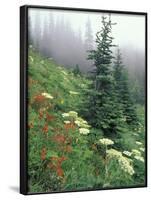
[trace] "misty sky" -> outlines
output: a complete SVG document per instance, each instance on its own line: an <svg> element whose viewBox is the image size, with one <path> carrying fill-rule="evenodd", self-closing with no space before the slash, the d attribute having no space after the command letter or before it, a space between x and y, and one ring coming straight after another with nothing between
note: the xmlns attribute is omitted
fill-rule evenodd
<svg viewBox="0 0 151 200"><path fill-rule="evenodd" d="M123 47L130 47L134 49L138 48L143 50L144 52L145 42L145 17L143 16L132 15L122 14L111 14L111 16L112 22L116 22L117 23L113 28L112 34L115 39L114 38L114 43L118 45L122 48ZM95 41L95 35L98 30L100 30L102 13L84 12L78 11L73 11L53 10L41 9L31 8L29 11L29 15L31 18L32 24L34 24L35 18L35 13L39 15L41 19L43 19L48 16L50 12L54 14L53 15L54 19L57 19L57 17L64 17L64 19L69 21L74 31L78 32L80 28L82 33L84 36L85 30L85 25L88 18L90 19L94 38ZM103 13L106 17L107 14Z"/></svg>

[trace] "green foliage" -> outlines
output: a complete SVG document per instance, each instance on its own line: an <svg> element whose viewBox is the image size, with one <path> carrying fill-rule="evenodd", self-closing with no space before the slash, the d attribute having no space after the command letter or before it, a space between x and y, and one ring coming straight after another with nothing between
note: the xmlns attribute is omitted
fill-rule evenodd
<svg viewBox="0 0 151 200"><path fill-rule="evenodd" d="M78 116L75 120L77 111L80 109L80 105L84 97L82 93L83 88L86 88L89 81L82 77L76 76L70 71L68 71L64 68L56 64L51 60L45 59L31 49L29 55L29 114L28 125L29 129L28 131L29 137L28 148L29 154L28 165L29 187L29 192L60 191L78 189L92 188L96 182L96 178L94 176L95 167L90 163L94 153L89 147L86 133L89 127L86 121Z"/></svg>
<svg viewBox="0 0 151 200"><path fill-rule="evenodd" d="M96 83L99 85L101 80L105 84L104 91L89 89L89 86L92 85L92 80L83 75L82 76L76 75L70 70L68 70L62 66L58 66L52 59L46 59L31 49L29 51L29 65L28 72L29 76L28 83L29 88L28 93L28 164L29 192L44 192L73 190L90 189L97 189L111 187L144 185L144 174L145 168L143 160L144 158L144 134L145 130L144 125L144 111L143 106L138 105L136 112L139 119L139 123L136 127L128 126L124 121L119 121L121 114L117 108L115 91L112 85L114 81L109 69L106 71L108 76L98 74ZM94 96L97 107L90 106L88 110L96 112L95 116L91 113L90 118L85 119L85 113L81 112L88 105L84 103L86 98L85 91L87 91ZM134 169L135 173L130 174L123 170L120 159L128 159L128 164ZM108 150L115 152L121 157L108 157ZM124 151L133 152L130 157L124 154ZM111 98L107 91L111 91ZM110 138L103 137L108 134ZM118 136L113 134L118 131ZM91 95L87 97L89 101Z"/></svg>
<svg viewBox="0 0 151 200"><path fill-rule="evenodd" d="M133 102L131 93L129 87L129 82L128 73L124 67L122 63L122 60L120 51L118 48L117 53L117 55L114 64L114 73L115 85L115 89L117 96L118 101L121 106L122 111L126 121L128 124L132 124L134 125L136 124L138 120L136 114L136 109Z"/></svg>
<svg viewBox="0 0 151 200"><path fill-rule="evenodd" d="M115 82L114 78L112 74L112 70L111 65L113 57L111 48L116 46L112 44L113 37L111 36L111 32L113 23L112 23L110 17L107 22L106 17L102 17L102 26L101 31L100 31L96 34L97 40L96 38L97 49L95 50L91 50L88 59L94 60L95 70L91 71L93 72L92 79L93 80L92 84L89 89L89 90L86 91L87 98L86 100L86 104L87 108L84 108L85 116L95 128L101 129L104 131L104 135L108 136L115 135L117 132L118 126L120 126L122 118L122 112L120 109L119 103L116 98L116 94L114 88Z"/></svg>
<svg viewBox="0 0 151 200"><path fill-rule="evenodd" d="M75 69L73 71L74 74L77 75L81 75L81 73L78 63L75 67Z"/></svg>

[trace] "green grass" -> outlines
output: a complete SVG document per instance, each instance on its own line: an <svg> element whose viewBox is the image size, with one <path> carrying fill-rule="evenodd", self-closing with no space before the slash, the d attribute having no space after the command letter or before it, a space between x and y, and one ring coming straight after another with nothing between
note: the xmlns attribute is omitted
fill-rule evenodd
<svg viewBox="0 0 151 200"><path fill-rule="evenodd" d="M89 81L83 77L79 76L74 76L74 74L70 71L61 66L59 66L52 60L46 59L42 57L38 54L32 51L30 51L29 62L30 65L29 70L29 77L38 82L34 86L30 88L29 92L29 96L31 96L38 93L38 94L42 92L47 92L51 94L55 97L56 102L60 109L65 110L67 110L66 111L71 109L75 110L79 110L79 105L82 101L83 95L83 88L86 88ZM72 92L77 92L77 94L72 94Z"/></svg>
<svg viewBox="0 0 151 200"><path fill-rule="evenodd" d="M76 75L70 70L58 65L51 59L46 59L31 49L29 51L29 63L28 72L29 76L28 83L29 88L28 93L29 103L28 108L28 136L28 148L29 152L28 167L29 192L46 192L72 190L91 189L96 189L106 187L134 186L136 185L144 185L144 163L134 158L134 156L128 158L135 171L134 175L130 175L121 169L117 158L114 157L110 160L107 156L106 149L98 144L98 140L104 136L101 130L97 130L92 127L86 128L90 131L89 135L80 133L80 129L76 124L77 116L62 117L62 114L72 111L76 112L79 118L84 100L86 97L84 91L87 89L90 82L85 76ZM137 128L128 128L126 125L124 132L126 133L117 138L112 138L114 141L114 145L108 146L108 149L114 148L121 152L125 150L130 151L133 149L139 150L139 148L144 147L144 110L143 106L137 105L137 112L140 122ZM70 121L70 124L65 124L65 121ZM141 142L141 145L136 144L136 141ZM44 96L43 93L49 95L48 97ZM106 174L106 168L110 171ZM125 155L121 154L125 159ZM140 155L144 157L143 153Z"/></svg>

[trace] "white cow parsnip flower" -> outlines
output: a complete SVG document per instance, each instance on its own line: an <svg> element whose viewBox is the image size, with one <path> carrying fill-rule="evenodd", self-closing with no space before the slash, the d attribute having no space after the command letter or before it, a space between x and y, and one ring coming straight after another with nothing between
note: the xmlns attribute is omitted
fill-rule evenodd
<svg viewBox="0 0 151 200"><path fill-rule="evenodd" d="M132 154L131 152L127 151L123 151L123 155L124 153L125 155L130 157Z"/></svg>
<svg viewBox="0 0 151 200"><path fill-rule="evenodd" d="M143 152L145 151L145 148L141 147L138 149Z"/></svg>
<svg viewBox="0 0 151 200"><path fill-rule="evenodd" d="M134 174L134 170L132 165L131 164L131 160L123 156L122 153L114 149L110 149L106 151L107 155L107 158L112 159L116 159L118 161L119 165L122 170L130 175L133 175Z"/></svg>
<svg viewBox="0 0 151 200"><path fill-rule="evenodd" d="M78 114L77 112L73 111L69 111L68 113L70 117L77 118Z"/></svg>
<svg viewBox="0 0 151 200"><path fill-rule="evenodd" d="M113 145L114 143L111 139L105 138L103 138L99 140L100 143L107 146L108 145Z"/></svg>
<svg viewBox="0 0 151 200"><path fill-rule="evenodd" d="M49 99L53 99L54 97L49 94L44 92L43 94L42 92L42 96L44 96L44 97Z"/></svg>
<svg viewBox="0 0 151 200"><path fill-rule="evenodd" d="M67 120L63 122L66 124L70 124L71 122Z"/></svg>
<svg viewBox="0 0 151 200"><path fill-rule="evenodd" d="M80 92L70 91L68 92L72 95L78 95L79 93Z"/></svg>
<svg viewBox="0 0 151 200"><path fill-rule="evenodd" d="M143 162L144 162L144 158L141 156L134 156L135 159L140 161Z"/></svg>
<svg viewBox="0 0 151 200"><path fill-rule="evenodd" d="M110 149L106 151L108 159L109 158L118 158L122 156L122 153L114 149Z"/></svg>
<svg viewBox="0 0 151 200"><path fill-rule="evenodd" d="M84 128L89 128L92 126L88 125L87 121L79 117L77 117L74 123L79 127Z"/></svg>
<svg viewBox="0 0 151 200"><path fill-rule="evenodd" d="M81 122L77 120L76 119L74 123L78 126L80 127L81 126Z"/></svg>
<svg viewBox="0 0 151 200"><path fill-rule="evenodd" d="M136 141L137 146L138 145L142 145L142 143L138 141Z"/></svg>
<svg viewBox="0 0 151 200"><path fill-rule="evenodd" d="M69 117L69 114L67 113L62 113L62 117L64 118Z"/></svg>
<svg viewBox="0 0 151 200"><path fill-rule="evenodd" d="M131 164L131 160L123 156L121 156L118 160L120 166L122 170L126 172L127 173L132 176L135 172Z"/></svg>
<svg viewBox="0 0 151 200"><path fill-rule="evenodd" d="M84 128L80 128L79 130L80 134L86 135L91 132L89 131L91 130Z"/></svg>
<svg viewBox="0 0 151 200"><path fill-rule="evenodd" d="M132 154L135 156L141 156L141 152L140 151L136 149L132 149Z"/></svg>

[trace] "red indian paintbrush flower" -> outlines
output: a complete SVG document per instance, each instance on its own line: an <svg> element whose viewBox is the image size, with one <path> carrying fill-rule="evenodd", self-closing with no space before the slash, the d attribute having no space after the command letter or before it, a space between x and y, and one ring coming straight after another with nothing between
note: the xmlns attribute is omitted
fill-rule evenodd
<svg viewBox="0 0 151 200"><path fill-rule="evenodd" d="M35 101L39 103L42 103L45 99L46 98L42 95L36 95L34 98Z"/></svg>
<svg viewBox="0 0 151 200"><path fill-rule="evenodd" d="M64 176L64 172L62 168L62 166L61 166L63 161L67 160L67 157L63 156L61 157L51 157L51 161L48 165L49 168L55 170L57 174L59 177L63 177Z"/></svg>
<svg viewBox="0 0 151 200"><path fill-rule="evenodd" d="M46 154L47 152L45 146L41 151L41 160L45 160L46 158Z"/></svg>
<svg viewBox="0 0 151 200"><path fill-rule="evenodd" d="M48 122L52 121L56 118L54 116L47 113L46 114L46 118Z"/></svg>
<svg viewBox="0 0 151 200"><path fill-rule="evenodd" d="M43 130L44 133L48 133L48 125L46 123L45 125L42 130Z"/></svg>
<svg viewBox="0 0 151 200"><path fill-rule="evenodd" d="M42 119L43 117L43 111L39 111L39 119Z"/></svg>
<svg viewBox="0 0 151 200"><path fill-rule="evenodd" d="M72 123L68 123L70 124L64 124L64 129L67 131L70 129L74 130L75 129L75 125Z"/></svg>
<svg viewBox="0 0 151 200"><path fill-rule="evenodd" d="M52 139L56 142L59 143L65 143L66 139L64 135L60 134L58 134L54 136L53 137Z"/></svg>

